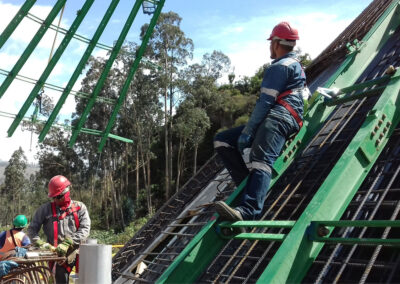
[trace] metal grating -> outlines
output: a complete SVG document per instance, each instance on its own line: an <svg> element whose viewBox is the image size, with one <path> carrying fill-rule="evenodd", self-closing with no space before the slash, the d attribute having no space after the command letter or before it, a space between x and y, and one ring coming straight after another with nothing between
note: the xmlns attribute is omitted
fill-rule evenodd
<svg viewBox="0 0 400 284"><path fill-rule="evenodd" d="M400 264L400 249L391 247L351 245L339 244L335 245L325 245L304 280L305 283L391 283L400 283L400 276L398 272ZM400 198L400 125L398 125L385 148L367 177L354 197L343 216L342 220L399 220ZM375 238L400 238L400 230L396 228L349 228L335 229L331 236L335 237L358 238L374 237Z"/></svg>
<svg viewBox="0 0 400 284"><path fill-rule="evenodd" d="M211 201L223 199L230 195L234 189L231 179L226 170L223 170L222 164L215 155L197 172L197 174L186 183L179 192L174 195L154 216L113 258L113 280L120 278L124 278L119 283L130 283L134 280L142 282L153 281L157 279L160 275L183 249L188 242L198 233L206 222L210 219L214 212L209 206ZM132 277L139 263L144 263L148 268L137 277ZM205 204L203 196L208 194L205 198L208 204L202 206L197 206ZM207 187L211 188L209 192L205 192Z"/></svg>

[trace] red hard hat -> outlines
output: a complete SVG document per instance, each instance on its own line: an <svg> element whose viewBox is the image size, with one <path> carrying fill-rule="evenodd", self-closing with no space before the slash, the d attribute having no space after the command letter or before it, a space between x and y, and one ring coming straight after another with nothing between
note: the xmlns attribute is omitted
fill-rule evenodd
<svg viewBox="0 0 400 284"><path fill-rule="evenodd" d="M268 40L272 40L275 37L277 37L281 39L292 40L299 40L299 37L297 29L292 28L288 22L281 22L273 28L272 32Z"/></svg>
<svg viewBox="0 0 400 284"><path fill-rule="evenodd" d="M71 184L69 180L65 177L61 175L57 175L50 179L48 187L49 191L48 197L52 198L61 194L64 194L69 191L68 186L72 185Z"/></svg>

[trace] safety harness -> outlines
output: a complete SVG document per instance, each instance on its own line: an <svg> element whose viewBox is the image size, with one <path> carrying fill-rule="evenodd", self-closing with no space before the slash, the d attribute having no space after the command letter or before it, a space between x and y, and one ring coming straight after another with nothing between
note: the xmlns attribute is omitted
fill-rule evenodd
<svg viewBox="0 0 400 284"><path fill-rule="evenodd" d="M283 100L283 98L291 94L292 94L292 90L288 90L282 93L277 96L276 102L286 108L292 116L296 121L299 126L299 128L301 128L303 124L303 122L299 115L298 114L292 107L290 104Z"/></svg>
<svg viewBox="0 0 400 284"><path fill-rule="evenodd" d="M55 202L52 202L51 204L53 219L53 233L54 237L53 244L54 247L57 247L58 243L58 222L63 219L67 216L71 214L73 214L76 230L78 230L80 225L80 224L77 212L81 209L80 206L77 206L72 202L70 207L64 212L59 216L57 216L56 206ZM71 267L65 263L63 263L63 267L70 273L72 269L72 267ZM51 268L54 264L53 262L50 264Z"/></svg>

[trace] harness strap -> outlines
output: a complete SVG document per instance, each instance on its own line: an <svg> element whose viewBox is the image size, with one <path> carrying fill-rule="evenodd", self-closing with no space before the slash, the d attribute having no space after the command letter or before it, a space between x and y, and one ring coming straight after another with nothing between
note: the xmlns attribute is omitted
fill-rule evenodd
<svg viewBox="0 0 400 284"><path fill-rule="evenodd" d="M53 241L53 246L57 247L58 243L58 220L57 215L55 202L53 202L51 203L53 218L53 236L54 240Z"/></svg>
<svg viewBox="0 0 400 284"><path fill-rule="evenodd" d="M302 119L300 117L297 113L292 107L292 106L282 99L285 97L291 94L292 92L292 90L288 90L278 95L276 102L286 108L296 121L298 124L300 129L302 127L303 123Z"/></svg>
<svg viewBox="0 0 400 284"><path fill-rule="evenodd" d="M58 220L60 220L64 219L68 215L73 214L74 216L76 230L78 230L80 225L78 215L78 213L77 212L82 208L79 206L77 206L73 203L72 203L70 208L66 209L68 210L66 211L58 217Z"/></svg>
<svg viewBox="0 0 400 284"><path fill-rule="evenodd" d="M14 246L17 247L18 246L15 240L14 234L13 233L11 228L10 232L10 236L11 235Z"/></svg>

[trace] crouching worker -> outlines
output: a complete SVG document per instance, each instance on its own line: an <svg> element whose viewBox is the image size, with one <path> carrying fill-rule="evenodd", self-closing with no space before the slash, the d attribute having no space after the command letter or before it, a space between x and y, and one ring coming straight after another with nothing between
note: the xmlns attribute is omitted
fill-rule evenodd
<svg viewBox="0 0 400 284"><path fill-rule="evenodd" d="M28 234L36 245L43 247L51 247L40 239L38 234L42 226L48 243L55 247L55 251L60 255L68 257L66 262L62 263L50 264L55 271L56 283L69 283L69 275L76 262L75 258L79 244L89 236L91 221L86 207L82 202L70 200L70 191L71 183L65 176L57 175L52 178L49 182L48 189L49 190L48 197L52 198L52 201L42 205L35 213L33 219L28 228Z"/></svg>
<svg viewBox="0 0 400 284"><path fill-rule="evenodd" d="M270 66L265 70L260 92L260 96L256 103L255 107L247 124L242 126L227 130L217 134L214 140L214 148L221 158L237 186L248 176L247 184L243 190L242 200L237 207L232 208L222 201L216 202L215 207L221 219L228 221L250 220L259 219L263 208L265 197L269 189L273 164L279 155L284 144L289 137L299 131L302 125L303 111L303 97L309 94L306 84L305 75L293 49L299 37L297 30L293 28L286 22L280 22L273 30L269 38L270 42L270 55L273 60ZM242 157L244 148L251 148L250 156L251 170L250 173Z"/></svg>
<svg viewBox="0 0 400 284"><path fill-rule="evenodd" d="M13 221L13 229L6 231L0 232L0 260L4 259L6 256L15 254L15 249L18 248L17 250L21 250L21 247L27 246L31 244L29 237L22 231L27 225L27 218L23 215L17 215Z"/></svg>

